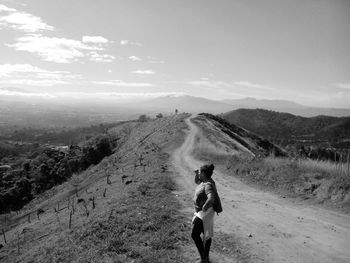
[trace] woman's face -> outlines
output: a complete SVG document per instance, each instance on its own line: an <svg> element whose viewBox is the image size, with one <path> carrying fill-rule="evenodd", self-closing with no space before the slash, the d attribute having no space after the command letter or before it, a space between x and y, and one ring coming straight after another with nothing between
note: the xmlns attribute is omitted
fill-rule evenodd
<svg viewBox="0 0 350 263"><path fill-rule="evenodd" d="M200 168L199 173L199 178L202 182L206 180L207 179L205 174Z"/></svg>

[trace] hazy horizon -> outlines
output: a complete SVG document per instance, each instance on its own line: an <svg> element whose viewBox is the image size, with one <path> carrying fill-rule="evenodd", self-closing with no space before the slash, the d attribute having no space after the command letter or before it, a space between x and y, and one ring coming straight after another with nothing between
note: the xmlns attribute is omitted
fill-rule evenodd
<svg viewBox="0 0 350 263"><path fill-rule="evenodd" d="M105 1L101 3L92 0L62 1L49 1L45 0L29 1L0 0L0 28L2 43L0 50L0 98L12 96L23 96L29 100L41 98L67 97L91 100L95 98L123 98L129 101L168 95L187 95L215 100L247 98L289 100L303 105L318 107L350 108L350 26L350 1L302 1L234 1L230 0L210 1L163 1L159 0L141 1Z"/></svg>

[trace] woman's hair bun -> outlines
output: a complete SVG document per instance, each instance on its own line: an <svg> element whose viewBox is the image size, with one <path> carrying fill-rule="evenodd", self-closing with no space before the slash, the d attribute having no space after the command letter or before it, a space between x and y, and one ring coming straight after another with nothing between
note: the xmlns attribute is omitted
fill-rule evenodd
<svg viewBox="0 0 350 263"><path fill-rule="evenodd" d="M215 166L212 164L208 165L207 163L205 166L204 164L201 168L201 172L202 171L204 172L206 176L210 178L212 176Z"/></svg>

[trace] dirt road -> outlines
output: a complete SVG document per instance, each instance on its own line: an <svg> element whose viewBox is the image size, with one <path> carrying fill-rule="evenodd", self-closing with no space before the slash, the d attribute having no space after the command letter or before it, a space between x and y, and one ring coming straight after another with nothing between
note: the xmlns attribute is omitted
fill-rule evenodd
<svg viewBox="0 0 350 263"><path fill-rule="evenodd" d="M222 172L215 170L213 177L217 184L218 190L222 199L224 211L220 216L215 218L215 230L232 235L248 249L252 255L256 255L254 262L301 262L309 263L330 262L350 262L350 216L340 213L293 202L248 186L237 179ZM172 160L174 167L179 175L178 181L183 190L181 193L186 201L187 209L192 209L191 199L195 186L193 179L193 170L197 169L203 163L194 159L191 154L198 129L191 121L186 119L189 129L185 142L173 153ZM235 262L235 260L231 261L214 253L212 262Z"/></svg>

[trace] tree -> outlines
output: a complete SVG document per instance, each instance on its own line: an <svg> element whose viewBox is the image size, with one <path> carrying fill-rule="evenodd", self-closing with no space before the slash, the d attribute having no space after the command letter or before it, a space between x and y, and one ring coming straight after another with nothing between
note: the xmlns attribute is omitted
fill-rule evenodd
<svg viewBox="0 0 350 263"><path fill-rule="evenodd" d="M161 113L160 113L156 115L156 118L160 119L158 118L163 118L163 114Z"/></svg>
<svg viewBox="0 0 350 263"><path fill-rule="evenodd" d="M138 119L138 121L143 122L149 121L148 120L149 118L145 115L140 115Z"/></svg>
<svg viewBox="0 0 350 263"><path fill-rule="evenodd" d="M101 138L97 143L97 151L101 153L102 157L101 159L106 156L108 156L112 154L112 147L108 138L104 137L105 138Z"/></svg>

